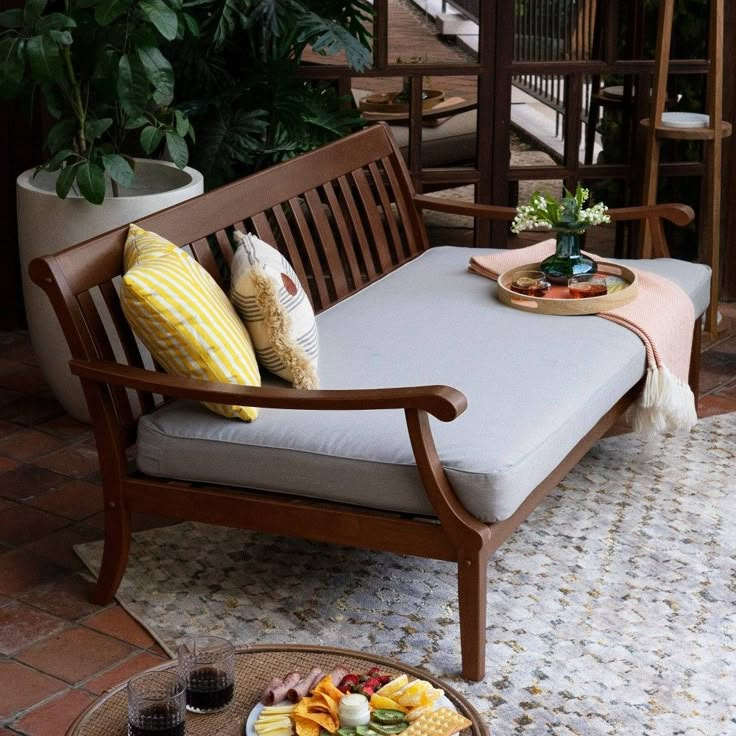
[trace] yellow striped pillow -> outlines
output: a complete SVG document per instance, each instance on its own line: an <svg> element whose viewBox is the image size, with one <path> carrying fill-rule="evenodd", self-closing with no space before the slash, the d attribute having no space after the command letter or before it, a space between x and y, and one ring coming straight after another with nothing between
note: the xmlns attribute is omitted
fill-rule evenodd
<svg viewBox="0 0 736 736"><path fill-rule="evenodd" d="M134 332L164 369L171 374L224 383L259 386L261 382L256 359L249 335L227 297L207 271L183 250L161 237L131 224L124 252L125 273L123 277L120 296L123 310ZM211 404L207 407L221 415L252 421L257 417L257 408Z"/></svg>

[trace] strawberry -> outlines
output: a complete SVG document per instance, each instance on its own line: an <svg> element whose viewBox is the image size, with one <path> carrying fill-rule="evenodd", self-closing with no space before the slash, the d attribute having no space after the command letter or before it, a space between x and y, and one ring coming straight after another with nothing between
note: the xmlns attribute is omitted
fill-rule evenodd
<svg viewBox="0 0 736 736"><path fill-rule="evenodd" d="M359 678L357 674L348 674L343 678L338 687L339 690L344 693L355 692L356 689L359 683Z"/></svg>
<svg viewBox="0 0 736 736"><path fill-rule="evenodd" d="M380 668L376 667L372 667L367 673L369 677L380 677Z"/></svg>

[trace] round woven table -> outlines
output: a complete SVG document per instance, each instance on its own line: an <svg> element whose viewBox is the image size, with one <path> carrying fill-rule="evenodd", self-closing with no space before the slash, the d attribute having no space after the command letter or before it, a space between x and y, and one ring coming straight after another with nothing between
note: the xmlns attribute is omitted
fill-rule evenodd
<svg viewBox="0 0 736 736"><path fill-rule="evenodd" d="M462 732L461 736L489 736L489 729L472 705L460 694L436 678L423 671L392 660L354 651L313 646L287 645L266 645L238 649L236 653L235 672L235 693L232 703L226 710L211 714L202 715L186 713L186 736L242 736L245 720L252 709L259 701L262 691L274 676L282 676L291 671L307 673L313 665L328 673L340 664L352 672L365 672L377 664L385 674L397 675L405 673L415 678L423 679L442 689L457 710L472 722L472 726ZM124 683L105 694L80 715L67 732L67 736L125 736L127 732L127 695ZM176 667L175 660L154 669L164 669Z"/></svg>

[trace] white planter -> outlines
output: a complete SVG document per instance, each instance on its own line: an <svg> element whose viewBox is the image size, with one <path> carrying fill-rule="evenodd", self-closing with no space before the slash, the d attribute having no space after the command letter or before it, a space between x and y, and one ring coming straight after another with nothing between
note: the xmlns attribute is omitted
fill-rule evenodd
<svg viewBox="0 0 736 736"><path fill-rule="evenodd" d="M32 344L44 375L55 396L70 415L82 421L89 419L79 380L70 373L68 366L70 355L58 321L44 292L29 279L28 266L32 258L56 252L82 241L203 193L203 177L197 170L188 167L180 171L173 163L147 159L137 159L135 167L136 179L134 187L121 189L120 196L114 197L109 193L102 205L91 204L72 191L65 201L58 198L54 189L56 175L43 171L34 177L34 170L25 171L17 178L17 205L19 244L25 306Z"/></svg>

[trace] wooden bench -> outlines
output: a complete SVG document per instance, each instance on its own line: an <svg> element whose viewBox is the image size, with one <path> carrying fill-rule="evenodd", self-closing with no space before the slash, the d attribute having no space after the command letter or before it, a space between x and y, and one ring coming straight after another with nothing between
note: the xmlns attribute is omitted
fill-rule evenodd
<svg viewBox="0 0 736 736"><path fill-rule="evenodd" d="M483 678L485 670L487 559L620 417L634 399L641 384L626 391L558 461L555 468L529 494L509 518L489 524L470 513L456 495L437 450L429 417L450 423L464 413L468 402L461 391L446 385L305 391L266 386L259 388L214 384L166 374L149 367L121 311L116 287L127 230L125 226L30 264L31 277L49 295L72 353L71 372L80 377L94 427L104 491L105 519L104 557L93 600L101 605L112 600L125 570L129 548L131 512L140 512L339 544L451 561L457 564L463 676L471 681ZM233 253L228 233L233 227L250 231L281 249L307 287L317 312L356 302L356 293L388 282L378 280L432 254L421 215L425 209L511 221L514 209L460 203L416 194L404 163L385 125L377 125L309 154L142 219L138 224L190 249L198 261L221 283L225 283ZM296 487L288 494L153 477L142 474L128 459L135 453L139 417L154 412L162 397L312 412L331 411L399 410L404 413L412 453L431 513L416 515L304 497ZM611 211L614 220L649 219L655 238L655 255L667 256L661 218L683 225L692 220L692 211L680 205L661 206ZM493 284L465 272L466 254L455 275L489 292Z"/></svg>

